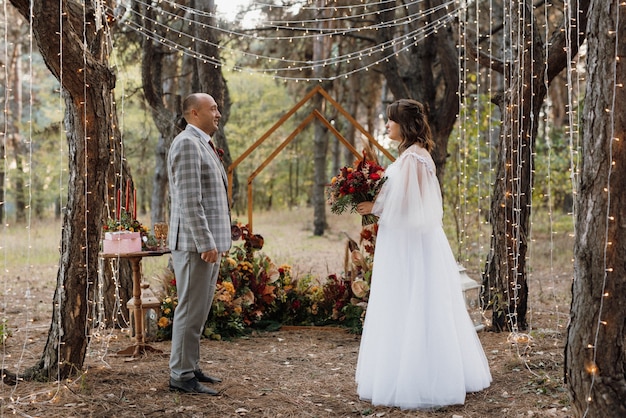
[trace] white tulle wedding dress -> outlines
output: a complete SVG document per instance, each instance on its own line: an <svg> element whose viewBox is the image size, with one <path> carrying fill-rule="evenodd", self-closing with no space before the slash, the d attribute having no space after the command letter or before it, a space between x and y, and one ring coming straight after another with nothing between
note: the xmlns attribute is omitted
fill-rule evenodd
<svg viewBox="0 0 626 418"><path fill-rule="evenodd" d="M425 409L464 403L466 393L482 390L490 385L491 377L487 360L473 325L466 310L460 282L458 266L442 227L442 199L433 161L428 152L414 144L386 169L387 179L374 204L373 213L380 216L375 251L371 290L360 347L356 373L359 397L376 405L396 406L405 409Z"/></svg>

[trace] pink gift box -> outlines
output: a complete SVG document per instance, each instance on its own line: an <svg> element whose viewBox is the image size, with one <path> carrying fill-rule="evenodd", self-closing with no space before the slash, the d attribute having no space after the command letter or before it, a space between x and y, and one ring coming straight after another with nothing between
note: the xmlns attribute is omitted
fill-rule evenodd
<svg viewBox="0 0 626 418"><path fill-rule="evenodd" d="M142 251L142 246L141 237L139 232L121 231L115 232L107 232L103 241L103 254L121 254L138 252Z"/></svg>

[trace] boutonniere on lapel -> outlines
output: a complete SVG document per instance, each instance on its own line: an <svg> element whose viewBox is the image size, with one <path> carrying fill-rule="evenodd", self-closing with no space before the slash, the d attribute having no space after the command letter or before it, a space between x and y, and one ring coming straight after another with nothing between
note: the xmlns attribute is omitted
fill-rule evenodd
<svg viewBox="0 0 626 418"><path fill-rule="evenodd" d="M207 142L209 143L210 147L214 150L216 154L223 163L224 150L220 148L217 148L212 141Z"/></svg>

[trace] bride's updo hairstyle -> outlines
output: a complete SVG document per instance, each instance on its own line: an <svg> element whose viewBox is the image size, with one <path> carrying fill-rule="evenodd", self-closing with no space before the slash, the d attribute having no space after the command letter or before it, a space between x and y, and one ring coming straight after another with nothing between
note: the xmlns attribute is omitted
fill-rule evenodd
<svg viewBox="0 0 626 418"><path fill-rule="evenodd" d="M424 107L420 102L410 99L401 99L394 102L387 107L387 118L399 124L400 132L402 136L402 141L399 146L399 153L403 152L412 145L418 143L430 153L435 146L425 112Z"/></svg>

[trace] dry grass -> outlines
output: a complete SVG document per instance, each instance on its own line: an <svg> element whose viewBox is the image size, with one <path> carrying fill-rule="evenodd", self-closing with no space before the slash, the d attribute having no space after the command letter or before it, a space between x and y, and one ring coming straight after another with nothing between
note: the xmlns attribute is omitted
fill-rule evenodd
<svg viewBox="0 0 626 418"><path fill-rule="evenodd" d="M571 263L556 265L545 257L561 260L562 249L571 247L571 238L563 233L553 251L536 250L530 264L534 265L531 280L531 341L512 343L508 334L479 333L492 369L494 381L491 387L482 392L468 395L465 405L447 407L436 411L403 411L393 408L375 407L358 399L353 379L360 337L337 329L291 328L269 333L259 333L231 341L202 341L203 369L223 378L225 383L213 386L221 390L220 397L207 397L172 393L167 390L169 342L151 343L166 354L150 353L134 361L114 354L132 343L126 331L113 331L92 338L83 372L71 380L49 383L21 382L16 386L0 385L0 415L63 417L79 416L104 417L332 417L446 417L459 416L467 418L524 417L568 417L568 395L563 383L563 350L571 277ZM3 294L0 318L5 318L13 334L3 347L3 367L17 372L34 364L42 353L49 325L52 295L54 291L56 270L55 261L35 266L13 266L3 274ZM329 217L330 229L324 237L313 237L310 225L311 213L307 210L255 215L255 231L265 236L267 254L276 262L293 264L296 273L322 275L342 269L345 239L344 231L354 238L358 236L359 224L355 217ZM56 230L48 226L49 230L41 233L45 239L37 242L39 252L47 251L43 247L50 246L53 253L58 239ZM537 235L535 239L544 245L547 238ZM152 271L159 271L159 264L151 267Z"/></svg>

